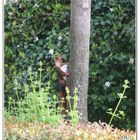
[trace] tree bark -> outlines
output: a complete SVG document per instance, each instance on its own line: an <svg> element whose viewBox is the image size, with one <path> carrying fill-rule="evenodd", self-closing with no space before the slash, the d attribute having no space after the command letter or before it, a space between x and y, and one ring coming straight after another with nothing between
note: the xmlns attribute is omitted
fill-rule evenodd
<svg viewBox="0 0 140 140"><path fill-rule="evenodd" d="M76 87L78 88L78 93L79 99L77 107L80 113L82 113L81 120L82 122L86 122L88 121L87 108L87 97L88 87L89 67L89 52L90 32L90 18L91 4L91 0L71 0L71 18L70 29L71 41L70 54L69 71L70 75L68 81L68 86L72 92L75 86Z"/></svg>

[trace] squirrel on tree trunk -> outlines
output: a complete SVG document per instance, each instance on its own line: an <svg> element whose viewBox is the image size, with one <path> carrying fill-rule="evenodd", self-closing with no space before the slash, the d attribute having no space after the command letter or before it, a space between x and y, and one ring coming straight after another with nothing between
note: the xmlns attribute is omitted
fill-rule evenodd
<svg viewBox="0 0 140 140"><path fill-rule="evenodd" d="M62 57L60 56L56 56L54 57L55 67L56 68L58 75L58 81L60 93L60 101L63 97L64 103L63 102L62 106L64 109L64 113L67 107L66 100L66 89L65 91L66 85L66 80L68 75L69 77L68 68L68 64L64 63L63 64Z"/></svg>

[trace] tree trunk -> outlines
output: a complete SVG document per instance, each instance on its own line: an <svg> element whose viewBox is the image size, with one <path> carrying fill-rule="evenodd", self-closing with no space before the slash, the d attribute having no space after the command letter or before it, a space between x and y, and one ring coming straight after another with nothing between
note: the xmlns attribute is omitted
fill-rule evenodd
<svg viewBox="0 0 140 140"><path fill-rule="evenodd" d="M81 122L86 122L88 121L87 108L87 98L88 86L89 66L89 51L90 31L90 18L91 4L91 0L71 0L71 23L70 27L71 39L70 58L69 67L69 71L70 75L68 81L68 86L72 92L75 86L76 87L78 88L78 93L79 99L77 107L80 113L82 113L81 120Z"/></svg>

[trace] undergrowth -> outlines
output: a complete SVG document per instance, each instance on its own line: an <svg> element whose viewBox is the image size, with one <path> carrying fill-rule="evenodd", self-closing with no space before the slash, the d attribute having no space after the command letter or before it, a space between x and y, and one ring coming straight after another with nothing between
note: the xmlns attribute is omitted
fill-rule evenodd
<svg viewBox="0 0 140 140"><path fill-rule="evenodd" d="M8 102L8 108L5 108L4 112L6 120L7 119L9 119L12 115L18 121L24 122L28 122L37 121L47 123L47 124L58 125L62 122L64 121L65 116L62 112L64 111L63 105L64 99L58 100L58 98L55 94L51 94L50 92L50 88L51 88L50 82L47 83L49 84L45 87L42 86L42 70L43 72L42 66L42 62L40 62L40 66L39 73L35 72L32 72L32 70L30 67L28 71L30 84L24 84L24 94L25 94L24 98L19 98L18 88L20 85L16 79L15 82L15 88L16 100L11 97L9 97ZM76 108L78 99L77 92L78 91L74 91L75 95L72 98L69 94L70 92L67 87L67 95L67 102L69 103L68 105L70 108L70 110L67 110L67 115L70 119L70 122L74 125L78 124L80 118L78 114L78 112ZM74 106L72 109L71 106L72 106L70 102L71 99L75 100L74 101Z"/></svg>
<svg viewBox="0 0 140 140"><path fill-rule="evenodd" d="M36 140L94 140L92 139L101 140L125 140L123 139L132 140L136 140L136 135L134 131L120 130L116 128L112 128L110 125L113 119L117 112L115 111L111 114L112 116L109 125L105 123L101 122L97 123L97 122L85 124L80 123L80 115L77 109L78 95L77 96L78 90L76 87L74 90L74 95L72 98L70 95L70 90L66 86L66 91L67 95L66 98L69 110L66 110L69 121L65 121L66 116L62 113L64 110L63 106L64 100L58 100L58 97L54 94L50 93L51 85L50 81L45 88L42 84L42 62L40 62L40 67L39 72L33 72L30 67L28 71L29 77L28 83L24 85L24 97L20 98L18 90L21 85L16 79L15 82L15 89L16 99L9 95L8 102L8 107L4 109L5 125L4 134L5 140L29 140L27 139ZM125 81L124 88L124 92L120 95L120 99L124 98L124 94L127 87L128 81ZM120 101L115 109L117 111Z"/></svg>

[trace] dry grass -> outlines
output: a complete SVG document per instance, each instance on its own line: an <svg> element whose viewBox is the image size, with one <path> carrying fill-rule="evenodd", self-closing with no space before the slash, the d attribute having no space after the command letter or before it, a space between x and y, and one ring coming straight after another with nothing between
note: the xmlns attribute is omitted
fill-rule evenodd
<svg viewBox="0 0 140 140"><path fill-rule="evenodd" d="M35 122L29 123L28 124L19 122L15 123L10 121L5 121L5 139L14 140L14 139L23 140L135 140L136 138L136 134L134 131L122 130L116 128L112 128L108 125L105 123L99 122L98 124L97 122L91 123L86 124L88 125L80 124L75 127L67 123L63 123L62 121L61 125L57 126L53 126L39 122Z"/></svg>

